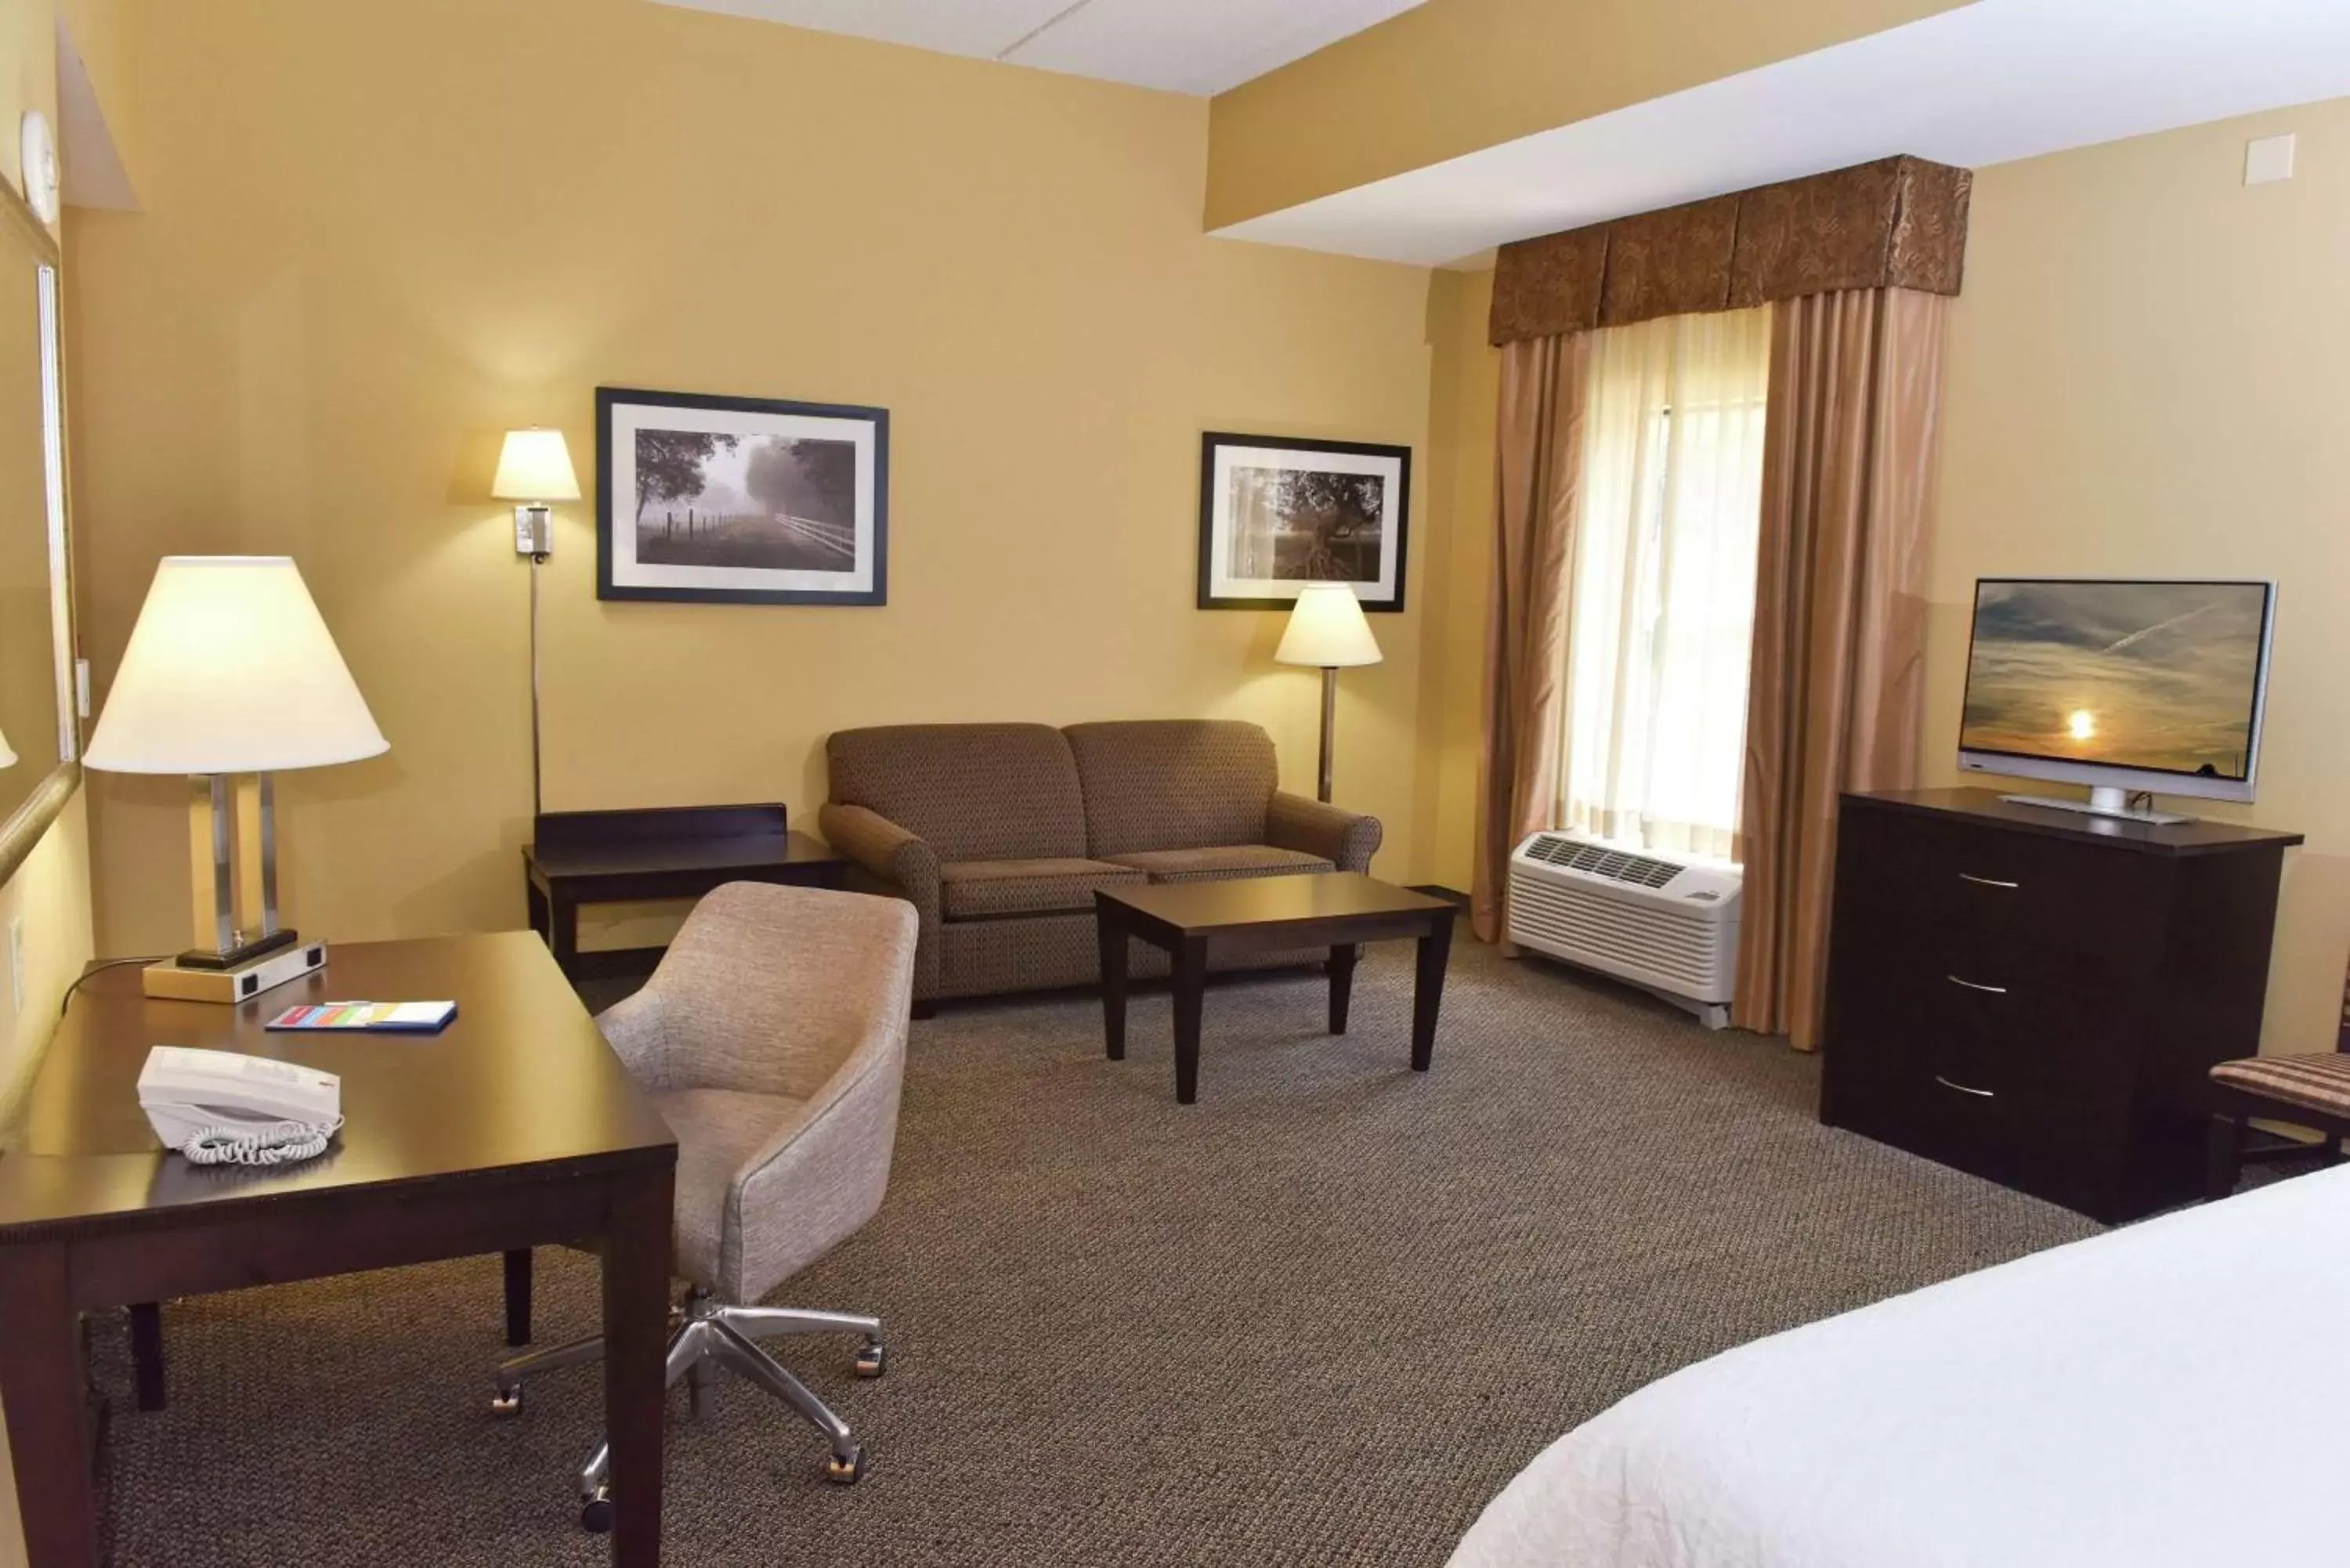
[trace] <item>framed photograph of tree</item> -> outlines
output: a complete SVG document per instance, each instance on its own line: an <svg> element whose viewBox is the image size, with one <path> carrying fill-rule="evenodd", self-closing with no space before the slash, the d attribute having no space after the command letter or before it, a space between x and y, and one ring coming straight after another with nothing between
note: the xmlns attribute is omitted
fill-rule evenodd
<svg viewBox="0 0 2350 1568"><path fill-rule="evenodd" d="M624 600L870 606L886 604L889 414L878 408L602 388L597 393L598 444L598 598Z"/></svg>
<svg viewBox="0 0 2350 1568"><path fill-rule="evenodd" d="M1203 436L1201 477L1198 606L1204 608L1285 608L1308 583L1338 582L1353 586L1365 611L1400 611L1404 607L1410 449L1401 446L1209 432Z"/></svg>

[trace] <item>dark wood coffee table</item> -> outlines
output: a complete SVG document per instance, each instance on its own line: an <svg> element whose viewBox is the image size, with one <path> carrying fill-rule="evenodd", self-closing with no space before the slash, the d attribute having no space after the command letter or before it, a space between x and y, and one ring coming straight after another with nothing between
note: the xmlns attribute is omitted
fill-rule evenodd
<svg viewBox="0 0 2350 1568"><path fill-rule="evenodd" d="M1124 1059L1128 939L1139 938L1168 951L1173 961L1176 1095L1180 1104L1195 1104L1205 973L1211 956L1328 947L1329 1033L1345 1033L1357 947L1365 941L1406 938L1419 940L1410 1065L1425 1072L1430 1064L1456 905L1353 873L1336 872L1098 889L1096 894L1107 1052L1109 1060Z"/></svg>

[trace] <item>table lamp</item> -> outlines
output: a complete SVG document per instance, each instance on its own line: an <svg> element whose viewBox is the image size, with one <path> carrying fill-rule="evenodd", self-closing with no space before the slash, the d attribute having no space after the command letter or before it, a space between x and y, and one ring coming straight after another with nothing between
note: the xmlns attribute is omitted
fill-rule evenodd
<svg viewBox="0 0 2350 1568"><path fill-rule="evenodd" d="M293 562L289 557L172 556L158 567L83 762L96 771L192 776L195 785L193 865L210 867L210 904L197 888L196 946L143 971L148 995L239 1002L323 964L325 943L300 944L296 931L278 926L273 772L359 761L389 749ZM257 774L259 929L239 928L235 896L237 831L231 778Z"/></svg>
<svg viewBox="0 0 2350 1568"><path fill-rule="evenodd" d="M1278 663L1321 668L1323 681L1317 799L1326 804L1331 800L1336 671L1340 668L1373 665L1383 658L1353 588L1344 584L1314 584L1304 587L1296 597L1286 629L1274 657Z"/></svg>
<svg viewBox="0 0 2350 1568"><path fill-rule="evenodd" d="M515 501L515 552L530 556L530 608L531 753L534 819L543 812L540 730L540 569L552 550L551 502L578 500L580 493L563 434L557 431L535 428L507 431L492 488L493 498Z"/></svg>

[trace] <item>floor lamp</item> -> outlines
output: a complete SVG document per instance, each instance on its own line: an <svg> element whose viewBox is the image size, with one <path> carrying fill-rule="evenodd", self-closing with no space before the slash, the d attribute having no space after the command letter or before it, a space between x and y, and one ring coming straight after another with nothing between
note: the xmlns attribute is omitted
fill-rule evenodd
<svg viewBox="0 0 2350 1568"><path fill-rule="evenodd" d="M1278 663L1321 668L1323 680L1317 799L1327 804L1332 798L1336 692L1337 669L1378 664L1383 658L1353 588L1344 584L1313 584L1301 588L1274 659Z"/></svg>
<svg viewBox="0 0 2350 1568"><path fill-rule="evenodd" d="M559 431L535 428L507 431L491 491L494 499L515 501L515 552L530 557L530 612L531 764L534 821L543 813L541 730L540 575L552 548L551 502L578 500L580 493L564 438Z"/></svg>
<svg viewBox="0 0 2350 1568"><path fill-rule="evenodd" d="M291 557L174 556L161 561L83 761L93 771L189 776L196 786L192 825L196 941L192 948L143 971L148 995L234 1003L306 973L325 962L325 943L302 944L296 930L279 926L273 773L358 761L389 749ZM238 899L239 841L234 779L257 774L255 873Z"/></svg>

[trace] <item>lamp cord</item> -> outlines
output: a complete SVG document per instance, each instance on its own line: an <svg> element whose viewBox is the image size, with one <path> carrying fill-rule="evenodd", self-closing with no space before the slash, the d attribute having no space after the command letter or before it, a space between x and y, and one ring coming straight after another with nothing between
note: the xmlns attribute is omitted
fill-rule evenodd
<svg viewBox="0 0 2350 1568"><path fill-rule="evenodd" d="M58 1016L61 1020L69 1009L72 999L85 982L107 970L135 964L141 965L159 962L172 955L155 954L109 959L92 963L67 987L60 1000Z"/></svg>

